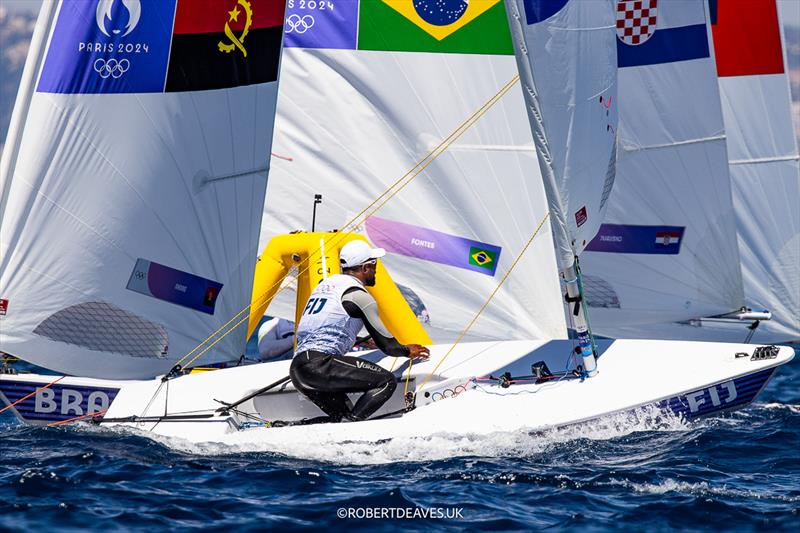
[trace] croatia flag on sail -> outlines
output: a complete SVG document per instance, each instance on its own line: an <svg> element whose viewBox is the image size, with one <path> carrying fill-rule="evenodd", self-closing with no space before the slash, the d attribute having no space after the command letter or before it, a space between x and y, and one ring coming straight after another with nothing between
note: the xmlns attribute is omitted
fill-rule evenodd
<svg viewBox="0 0 800 533"><path fill-rule="evenodd" d="M709 47L706 27L702 9L698 10L682 9L683 1L645 0L618 0L616 16L618 64L619 68L677 62L709 57Z"/></svg>
<svg viewBox="0 0 800 533"><path fill-rule="evenodd" d="M655 242L658 245L666 246L675 245L680 242L681 234L680 232L657 232Z"/></svg>

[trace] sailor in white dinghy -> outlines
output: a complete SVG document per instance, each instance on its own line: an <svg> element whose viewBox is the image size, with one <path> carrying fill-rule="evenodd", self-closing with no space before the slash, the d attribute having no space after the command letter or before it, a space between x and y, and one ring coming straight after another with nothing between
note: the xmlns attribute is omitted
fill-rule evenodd
<svg viewBox="0 0 800 533"><path fill-rule="evenodd" d="M370 248L364 241L354 240L342 247L340 254L341 274L331 276L320 283L311 294L302 314L297 331L297 350L290 369L291 381L297 389L329 416L317 421L365 420L377 411L392 395L396 387L395 376L387 370L368 361L345 355L352 350L360 330L365 327L380 350L391 356L427 360L430 352L426 347L416 344L402 345L392 336L379 317L377 301L363 288L375 285L377 259L386 255L383 248ZM354 406L350 404L347 393L364 392Z"/></svg>
<svg viewBox="0 0 800 533"><path fill-rule="evenodd" d="M258 349L258 355L261 361L273 361L291 359L294 353L295 327L293 322L283 318L276 317L265 321L259 328L257 333Z"/></svg>

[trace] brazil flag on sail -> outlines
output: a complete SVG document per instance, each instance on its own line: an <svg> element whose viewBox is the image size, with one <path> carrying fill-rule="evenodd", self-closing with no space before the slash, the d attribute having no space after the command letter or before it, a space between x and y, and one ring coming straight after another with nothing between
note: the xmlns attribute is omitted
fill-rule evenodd
<svg viewBox="0 0 800 533"><path fill-rule="evenodd" d="M358 46L359 50L405 51L475 54L513 54L510 34L502 0L361 0L360 7Z"/></svg>
<svg viewBox="0 0 800 533"><path fill-rule="evenodd" d="M496 259L497 253L493 251L486 249L474 247L470 247L469 254L469 264L489 270L494 271L496 268Z"/></svg>

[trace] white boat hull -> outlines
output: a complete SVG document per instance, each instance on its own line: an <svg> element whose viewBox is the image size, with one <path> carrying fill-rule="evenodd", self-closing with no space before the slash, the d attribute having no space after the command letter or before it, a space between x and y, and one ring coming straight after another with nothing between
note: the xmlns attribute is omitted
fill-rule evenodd
<svg viewBox="0 0 800 533"><path fill-rule="evenodd" d="M104 426L127 426L156 435L180 438L194 443L213 442L231 445L258 444L260 449L280 449L309 442L380 441L397 437L424 437L439 434L473 435L526 430L536 431L578 424L612 414L647 408L689 418L740 408L752 402L778 368L795 357L792 348L780 347L772 358L752 361L753 345L667 341L631 340L604 341L599 346L599 375L585 380L571 375L537 384L531 378L516 380L506 388L487 378L509 372L513 376L530 375L532 364L543 360L554 373L571 364L572 341L514 341L458 345L424 388L422 383L450 347L433 346L431 361L412 365L410 387L417 392L416 408L400 416L362 422L269 427L236 413L214 413L222 405L218 400L230 403L288 375L289 360L188 375L163 382L159 379L134 382L116 382L121 386L105 416ZM240 405L240 411L266 421L298 419L322 414L287 384ZM384 412L402 407L403 381ZM372 352L365 355L389 369L394 359ZM23 376L0 376L0 391L12 380L21 380ZM94 380L82 379L81 384L88 387Z"/></svg>

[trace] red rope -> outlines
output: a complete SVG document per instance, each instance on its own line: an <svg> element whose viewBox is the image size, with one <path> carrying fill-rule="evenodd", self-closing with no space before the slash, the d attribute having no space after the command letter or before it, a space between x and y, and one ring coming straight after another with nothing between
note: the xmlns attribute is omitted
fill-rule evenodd
<svg viewBox="0 0 800 533"><path fill-rule="evenodd" d="M66 420L58 421L47 424L46 427L57 426L80 420L85 418L104 415L107 411L107 409L102 411L89 413L82 415L77 416Z"/></svg>
<svg viewBox="0 0 800 533"><path fill-rule="evenodd" d="M0 408L0 413L1 413L12 407L13 407L25 400L33 396L37 393L50 387L62 379L67 376L61 376L57 378L57 379L46 385L37 389L31 393L23 397L1 409Z"/></svg>

